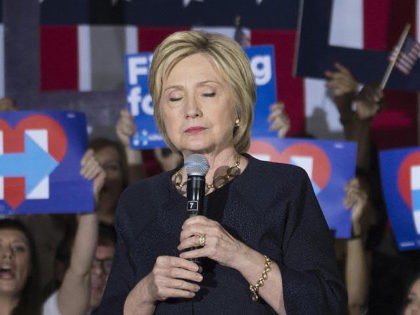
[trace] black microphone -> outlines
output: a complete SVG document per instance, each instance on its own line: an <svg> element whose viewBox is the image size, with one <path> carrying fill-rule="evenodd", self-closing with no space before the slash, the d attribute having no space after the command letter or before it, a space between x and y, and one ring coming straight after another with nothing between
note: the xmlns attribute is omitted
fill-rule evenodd
<svg viewBox="0 0 420 315"><path fill-rule="evenodd" d="M208 162L205 156L198 154L191 154L187 159L184 164L186 170L187 176L187 216L190 217L204 214L204 202L206 184L205 181L205 176L208 172L209 166Z"/></svg>
<svg viewBox="0 0 420 315"><path fill-rule="evenodd" d="M187 176L187 218L189 218L198 215L205 215L204 203L206 183L205 182L205 176L208 172L209 166L208 162L205 156L198 154L192 154L185 160L184 166L186 170ZM198 258L191 260L200 266L202 265L202 261ZM191 250L195 248L193 248L186 250Z"/></svg>

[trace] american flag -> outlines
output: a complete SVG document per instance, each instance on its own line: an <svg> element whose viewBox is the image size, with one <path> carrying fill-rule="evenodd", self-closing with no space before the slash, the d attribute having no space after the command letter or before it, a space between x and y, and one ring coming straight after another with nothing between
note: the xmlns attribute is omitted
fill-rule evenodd
<svg viewBox="0 0 420 315"><path fill-rule="evenodd" d="M407 36L401 50L398 55L395 65L396 68L406 75L410 73L420 55L420 44L410 36Z"/></svg>

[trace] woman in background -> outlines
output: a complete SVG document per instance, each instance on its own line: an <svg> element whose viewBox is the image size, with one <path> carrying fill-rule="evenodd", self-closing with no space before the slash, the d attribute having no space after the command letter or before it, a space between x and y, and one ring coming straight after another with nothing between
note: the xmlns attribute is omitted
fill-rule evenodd
<svg viewBox="0 0 420 315"><path fill-rule="evenodd" d="M36 315L40 314L41 302L40 289L38 285L38 269L37 260L33 238L27 229L19 220L7 218L0 220L0 315Z"/></svg>

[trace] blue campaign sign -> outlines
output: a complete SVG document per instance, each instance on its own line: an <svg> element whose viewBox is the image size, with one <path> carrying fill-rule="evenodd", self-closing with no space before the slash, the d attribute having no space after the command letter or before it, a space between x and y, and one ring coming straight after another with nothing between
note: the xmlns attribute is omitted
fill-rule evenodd
<svg viewBox="0 0 420 315"><path fill-rule="evenodd" d="M413 147L409 148L380 151L380 163L382 183L382 187L390 222L400 250L414 250L420 248L420 147Z"/></svg>
<svg viewBox="0 0 420 315"><path fill-rule="evenodd" d="M149 70L153 55L152 53L140 53L126 55L125 69L126 79L126 97L128 110L132 115L138 130L131 139L131 147L141 149L147 149L159 147L167 147L155 124L153 116L153 106L147 83ZM250 64L254 75L257 88L257 99L252 134L256 136L267 136L272 135L276 132L270 132L268 120L269 110L269 106L276 101L276 87L275 76L274 51L272 46L256 46L244 48L250 60Z"/></svg>
<svg viewBox="0 0 420 315"><path fill-rule="evenodd" d="M351 214L350 210L344 207L345 190L345 185L355 176L356 146L355 142L320 140L314 140L293 138L264 137L266 138L253 138L248 152L255 157L263 160L296 165L302 167L307 173L312 183L313 188L330 229L335 231L335 238L349 238L351 234Z"/></svg>
<svg viewBox="0 0 420 315"><path fill-rule="evenodd" d="M153 108L152 99L148 89L148 75L153 55L152 53L140 53L138 54L126 55L125 69L126 79L127 106L134 119L137 129L136 133L131 138L131 146L134 148L139 148L146 149L160 147L167 147L155 124L153 116Z"/></svg>
<svg viewBox="0 0 420 315"><path fill-rule="evenodd" d="M7 215L41 213L62 213L89 212L93 210L94 203L92 183L83 178L80 174L80 162L87 146L86 119L84 113L65 111L17 111L15 112L0 112L0 215Z"/></svg>
<svg viewBox="0 0 420 315"><path fill-rule="evenodd" d="M275 135L275 131L269 131L269 125L268 118L270 111L269 112L270 105L276 101L276 83L275 64L274 59L275 61L273 46L252 46L250 47L245 47L244 50L249 58L251 67L255 80L257 92L257 100L255 106L254 117L254 121L252 129L252 136L257 137L262 137Z"/></svg>

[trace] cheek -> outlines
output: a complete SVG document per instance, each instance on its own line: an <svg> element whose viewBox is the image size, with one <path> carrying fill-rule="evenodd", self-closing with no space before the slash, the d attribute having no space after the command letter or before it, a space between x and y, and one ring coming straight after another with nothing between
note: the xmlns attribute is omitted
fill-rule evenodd
<svg viewBox="0 0 420 315"><path fill-rule="evenodd" d="M19 273L20 278L22 282L21 286L23 287L25 284L28 277L30 273L30 259L29 255L22 255L16 260L17 264L17 269Z"/></svg>

